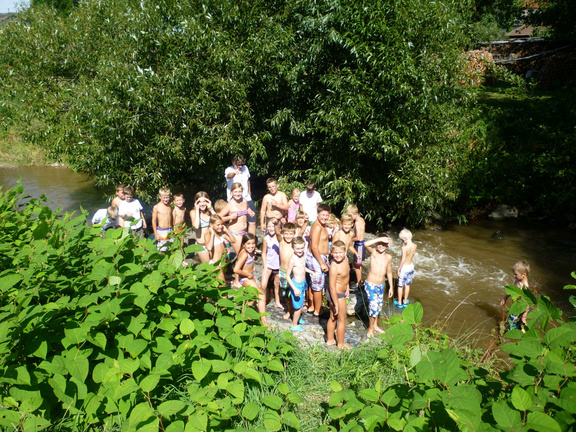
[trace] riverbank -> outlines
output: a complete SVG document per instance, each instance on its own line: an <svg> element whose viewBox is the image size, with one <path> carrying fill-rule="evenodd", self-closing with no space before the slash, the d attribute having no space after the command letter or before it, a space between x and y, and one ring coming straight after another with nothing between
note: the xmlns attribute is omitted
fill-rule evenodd
<svg viewBox="0 0 576 432"><path fill-rule="evenodd" d="M14 168L20 166L60 166L51 159L45 150L33 144L23 141L17 132L10 130L6 132L0 132L0 168Z"/></svg>

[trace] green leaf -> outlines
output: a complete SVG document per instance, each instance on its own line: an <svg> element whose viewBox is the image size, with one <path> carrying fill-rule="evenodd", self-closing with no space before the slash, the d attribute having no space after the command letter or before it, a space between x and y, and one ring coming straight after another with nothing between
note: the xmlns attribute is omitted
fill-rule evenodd
<svg viewBox="0 0 576 432"><path fill-rule="evenodd" d="M524 411L528 410L532 405L532 399L529 394L525 390L518 386L514 386L512 393L511 398L512 403L517 410Z"/></svg>
<svg viewBox="0 0 576 432"><path fill-rule="evenodd" d="M6 292L15 285L23 279L22 275L14 273L10 273L12 274L3 275L0 278L0 292Z"/></svg>
<svg viewBox="0 0 576 432"><path fill-rule="evenodd" d="M333 392L338 392L342 391L343 388L340 383L336 381L332 381L330 384L330 386Z"/></svg>
<svg viewBox="0 0 576 432"><path fill-rule="evenodd" d="M211 364L209 360L205 360L203 359L199 361L194 361L192 364L192 370L194 377L197 381L200 381L207 375L211 368Z"/></svg>
<svg viewBox="0 0 576 432"><path fill-rule="evenodd" d="M185 317L180 324L179 328L181 333L185 335L190 335L195 329L194 323L189 319Z"/></svg>
<svg viewBox="0 0 576 432"><path fill-rule="evenodd" d="M158 411L162 416L166 417L170 417L176 414L186 408L187 404L185 402L178 400L171 400L164 402L157 407Z"/></svg>
<svg viewBox="0 0 576 432"><path fill-rule="evenodd" d="M508 405L505 401L499 401L492 405L492 414L497 424L501 429L508 430L512 431L520 429L522 426L521 417L519 412L512 409Z"/></svg>
<svg viewBox="0 0 576 432"><path fill-rule="evenodd" d="M553 418L546 414L541 412L529 412L528 414L526 426L527 428L543 432L561 432L562 430L560 426Z"/></svg>
<svg viewBox="0 0 576 432"><path fill-rule="evenodd" d="M372 389L364 389L359 392L359 395L366 400L372 402L378 402L380 397L379 393Z"/></svg>
<svg viewBox="0 0 576 432"><path fill-rule="evenodd" d="M155 389L159 382L160 378L160 376L155 374L151 374L146 376L140 381L139 386L144 392L149 392Z"/></svg>
<svg viewBox="0 0 576 432"><path fill-rule="evenodd" d="M268 369L277 372L283 372L284 370L284 366L282 362L278 359L274 358L271 358L267 366Z"/></svg>
<svg viewBox="0 0 576 432"><path fill-rule="evenodd" d="M290 412L287 411L282 414L282 423L283 423L289 427L298 430L300 430L300 423L298 419L294 413Z"/></svg>
<svg viewBox="0 0 576 432"><path fill-rule="evenodd" d="M416 325L420 323L423 317L423 309L421 304L417 302L418 303L412 303L402 310L402 317L406 324Z"/></svg>
<svg viewBox="0 0 576 432"><path fill-rule="evenodd" d="M264 416L264 426L267 431L279 431L282 427L281 419L277 412L267 410Z"/></svg>
<svg viewBox="0 0 576 432"><path fill-rule="evenodd" d="M265 395L261 400L263 404L274 410L278 411L283 405L283 400L279 397L275 395Z"/></svg>
<svg viewBox="0 0 576 432"><path fill-rule="evenodd" d="M257 416L260 410L260 405L259 405L255 402L249 402L243 407L242 412L242 416L249 420L250 421L254 420Z"/></svg>

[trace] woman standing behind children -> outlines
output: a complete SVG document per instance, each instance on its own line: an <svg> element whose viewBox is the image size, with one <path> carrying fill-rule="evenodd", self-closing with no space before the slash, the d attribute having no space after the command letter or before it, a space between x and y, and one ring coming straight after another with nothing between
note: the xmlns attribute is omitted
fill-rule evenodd
<svg viewBox="0 0 576 432"><path fill-rule="evenodd" d="M195 196L195 201L193 209L190 212L190 217L196 236L196 243L205 249L197 254L202 262L208 262L210 259L210 254L206 246L205 236L208 231L210 224L210 219L214 212L209 196L205 191L199 191Z"/></svg>
<svg viewBox="0 0 576 432"><path fill-rule="evenodd" d="M256 246L256 237L250 233L245 233L242 238L242 243L240 251L234 267L234 273L238 276L240 284L244 287L251 286L258 288L259 294L259 299L257 303L258 313L265 314L265 306L266 302L265 297L265 289L259 286L254 277L254 262ZM269 327L266 316L261 316L262 325Z"/></svg>
<svg viewBox="0 0 576 432"><path fill-rule="evenodd" d="M273 218L268 221L266 228L266 233L262 245L262 258L263 266L261 282L262 289L266 292L269 280L271 276L273 277L274 289L274 294L275 304L277 308L283 309L280 299L279 284L279 279L278 272L280 268L280 255L279 244L276 232L276 226L278 222L277 218Z"/></svg>
<svg viewBox="0 0 576 432"><path fill-rule="evenodd" d="M225 282L225 279L223 271L220 265L221 256L227 256L226 240L234 244L236 240L235 238L224 224L221 217L217 214L213 214L209 220L210 225L204 237L206 248L210 254L210 259L209 263L213 264L218 263L218 267L220 271L218 275L219 279Z"/></svg>
<svg viewBox="0 0 576 432"><path fill-rule="evenodd" d="M247 232L248 222L247 216L254 217L255 213L249 208L247 200L243 198L243 186L239 183L234 183L231 187L232 198L224 208L219 213L223 220L223 222L229 222L229 230L235 238L236 242L233 242L233 246L236 254L239 254L243 235Z"/></svg>

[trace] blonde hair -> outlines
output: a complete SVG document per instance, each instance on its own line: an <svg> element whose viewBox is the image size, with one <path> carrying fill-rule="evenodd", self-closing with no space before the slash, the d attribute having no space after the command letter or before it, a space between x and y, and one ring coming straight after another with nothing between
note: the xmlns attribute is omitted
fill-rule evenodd
<svg viewBox="0 0 576 432"><path fill-rule="evenodd" d="M329 216L327 223L329 223L334 224L338 226L339 222L339 221L336 217L334 213L331 213Z"/></svg>
<svg viewBox="0 0 576 432"><path fill-rule="evenodd" d="M116 192L122 191L122 193L125 185L121 183L120 183L116 185Z"/></svg>
<svg viewBox="0 0 576 432"><path fill-rule="evenodd" d="M164 196L169 195L167 196L171 195L171 192L169 188L163 187L164 188L160 188L158 193L160 197L161 196Z"/></svg>
<svg viewBox="0 0 576 432"><path fill-rule="evenodd" d="M529 276L530 270L530 264L523 260L521 260L514 264L512 268L514 272L524 273Z"/></svg>
<svg viewBox="0 0 576 432"><path fill-rule="evenodd" d="M291 198L295 196L293 195L297 192L299 194L301 194L301 190L300 192L299 188L294 188L291 193Z"/></svg>
<svg viewBox="0 0 576 432"><path fill-rule="evenodd" d="M107 215L109 219L116 220L118 217L118 209L115 205L111 206L107 209Z"/></svg>
<svg viewBox="0 0 576 432"><path fill-rule="evenodd" d="M241 183L235 182L237 183L233 183L230 189L231 192L239 188L242 189L243 189L243 187Z"/></svg>
<svg viewBox="0 0 576 432"><path fill-rule="evenodd" d="M351 222L353 223L354 221L353 216L348 213L343 213L341 217L341 221L342 223L347 222Z"/></svg>
<svg viewBox="0 0 576 432"><path fill-rule="evenodd" d="M226 201L222 199L218 199L213 205L214 210L217 214L218 213L227 205L227 202ZM206 196L207 197L208 197L207 193Z"/></svg>
<svg viewBox="0 0 576 432"><path fill-rule="evenodd" d="M209 220L209 224L211 225L218 221L222 221L223 220L221 216L216 213L214 214L212 214Z"/></svg>
<svg viewBox="0 0 576 432"><path fill-rule="evenodd" d="M179 198L184 198L184 197L183 193L177 193L173 195L173 197L174 199Z"/></svg>
<svg viewBox="0 0 576 432"><path fill-rule="evenodd" d="M336 250L334 249L339 249L346 250L346 245L343 241L339 240L336 241L332 243L332 251Z"/></svg>
<svg viewBox="0 0 576 432"><path fill-rule="evenodd" d="M403 240L408 240L412 239L412 235L411 231L405 228L399 233L399 238Z"/></svg>
<svg viewBox="0 0 576 432"><path fill-rule="evenodd" d="M296 231L296 227L293 223L287 222L282 227L282 232L291 231Z"/></svg>
<svg viewBox="0 0 576 432"><path fill-rule="evenodd" d="M350 204L352 205L348 205L345 212L346 213L354 215L359 213L359 211L356 205Z"/></svg>

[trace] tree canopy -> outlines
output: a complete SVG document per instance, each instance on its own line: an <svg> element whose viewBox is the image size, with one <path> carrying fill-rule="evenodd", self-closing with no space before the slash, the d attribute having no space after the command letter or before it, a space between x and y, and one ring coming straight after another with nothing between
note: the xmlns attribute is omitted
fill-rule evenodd
<svg viewBox="0 0 576 432"><path fill-rule="evenodd" d="M87 171L103 187L119 182L135 184L144 194L152 194L160 186L218 179L232 155L241 153L249 158L251 169L262 175L273 175L288 183L315 180L330 204L356 203L369 219L379 222L399 218L418 225L432 212L447 213L459 194L458 183L476 122L470 89L462 84L461 52L470 44L469 2L413 0L339 2L335 0L250 1L208 0L204 2L167 0L149 1L104 0L83 2L66 16L41 5L25 12L0 34L0 75L2 103L17 105L27 113L17 121L31 121L27 139L42 143L76 169Z"/></svg>

